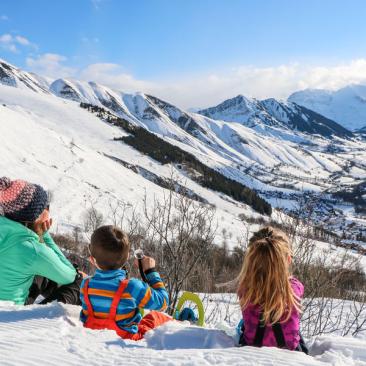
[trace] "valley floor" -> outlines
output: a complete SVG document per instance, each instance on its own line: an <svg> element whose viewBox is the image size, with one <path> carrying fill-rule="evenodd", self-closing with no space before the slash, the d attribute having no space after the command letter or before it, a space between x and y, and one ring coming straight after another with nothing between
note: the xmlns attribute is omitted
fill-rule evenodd
<svg viewBox="0 0 366 366"><path fill-rule="evenodd" d="M169 323L154 331L148 333L146 340L138 342L121 340L113 331L95 331L83 328L78 319L80 307L53 303L45 306L35 305L26 307L13 305L5 302L0 302L0 332L1 366L27 365L31 366L52 365L172 365L321 365L366 365L366 339L329 336L319 337L310 341L311 357L299 352L286 351L272 348L235 347L235 342L232 336L234 329L224 322L209 325L205 328L196 327L183 323Z"/></svg>

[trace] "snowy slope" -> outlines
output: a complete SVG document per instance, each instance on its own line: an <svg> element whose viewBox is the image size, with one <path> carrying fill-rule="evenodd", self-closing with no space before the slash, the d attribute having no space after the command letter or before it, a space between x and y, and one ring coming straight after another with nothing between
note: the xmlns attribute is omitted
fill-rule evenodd
<svg viewBox="0 0 366 366"><path fill-rule="evenodd" d="M112 331L103 330L99 331L84 329L78 319L80 308L76 306L56 304L24 306L17 306L2 302L0 306L0 335L1 365L8 366L79 365L83 364L94 365L204 365L310 365L358 366L366 365L366 343L363 339L345 338L333 336L319 337L312 342L311 357L299 352L294 352L273 348L235 347L235 341L230 334L234 333L234 325L224 324L209 324L208 328L199 328L183 323L169 323L154 331L147 333L146 340L135 342L121 339ZM228 334L220 330L224 328Z"/></svg>
<svg viewBox="0 0 366 366"><path fill-rule="evenodd" d="M239 234L237 226L238 213L245 212L250 215L257 215L245 205L224 198L212 191L203 188L170 166L164 166L141 154L132 148L112 139L124 135L122 130L104 123L100 119L81 108L76 103L63 100L52 95L41 95L33 92L0 85L0 150L2 158L0 162L0 173L15 178L21 178L42 184L53 192L52 212L56 220L55 230L64 231L82 223L82 217L91 202L108 217L109 202L121 201L133 207L142 208L142 201L147 192L149 202L153 202L153 197L162 198L167 192L163 188L106 156L112 156L132 164L136 164L160 176L170 177L172 172L197 194L217 207L217 219L221 228L218 233L225 227L234 233L233 244Z"/></svg>
<svg viewBox="0 0 366 366"><path fill-rule="evenodd" d="M355 130L366 127L366 85L350 85L335 91L316 89L308 89L294 93L287 99L290 101L302 105L338 122L338 123L350 130Z"/></svg>
<svg viewBox="0 0 366 366"><path fill-rule="evenodd" d="M255 126L245 126L241 123L219 121L197 114L184 111L155 97L140 93L133 95L114 92L103 87L107 95L113 95L113 99L89 97L89 102L96 105L107 106L118 115L159 135L170 142L195 155L204 163L221 171L228 176L257 189L263 185L253 177L248 180L248 168L253 168L253 164L266 175L271 173L266 170L274 166L279 166L278 176L282 169L288 171L288 165L297 171L298 177L304 176L309 178L309 172L314 176L329 177L329 175L342 170L347 163L343 158L336 157L332 154L327 154L327 149L330 144L343 145L344 141L335 139L331 141L295 132L288 128L280 128L286 123L286 119L273 103L273 99L266 101L268 109L272 109L273 114L278 114L273 126L259 124ZM358 150L359 143L349 142L349 145ZM81 94L85 96L90 94L87 86ZM65 98L73 97L61 94ZM359 159L362 161L363 153Z"/></svg>

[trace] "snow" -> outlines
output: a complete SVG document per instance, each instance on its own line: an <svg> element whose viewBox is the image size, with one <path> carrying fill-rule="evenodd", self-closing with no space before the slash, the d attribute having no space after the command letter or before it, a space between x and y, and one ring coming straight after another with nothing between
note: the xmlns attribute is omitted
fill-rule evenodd
<svg viewBox="0 0 366 366"><path fill-rule="evenodd" d="M8 76L6 79L3 79L5 84L22 89L26 90L30 89L42 93L49 93L48 89L49 87L49 83L47 79L41 76L23 71L8 63L0 58L0 66Z"/></svg>
<svg viewBox="0 0 366 366"><path fill-rule="evenodd" d="M337 337L321 336L316 339L312 346L311 351L312 355L317 359L323 362L339 366L337 365L357 366L366 365L365 346L365 341L366 340L348 337Z"/></svg>
<svg viewBox="0 0 366 366"><path fill-rule="evenodd" d="M132 164L137 164L162 176L171 177L172 167L162 165L139 153L127 145L113 141L113 138L123 136L124 132L100 121L97 117L82 109L74 102L66 101L51 95L42 95L0 85L0 149L2 156L0 163L1 175L24 179L41 184L52 192L53 198L51 208L55 221L54 231L63 232L82 223L83 214L93 201L107 219L109 212L109 202L121 201L142 210L143 197L147 194L149 202L153 202L154 197L161 198L168 193L164 189L103 155L105 154L119 158ZM175 168L174 173L191 189L217 207L218 233L225 227L234 233L232 245L236 245L236 237L240 236L240 228L237 224L237 215L243 211L250 215L255 215L252 210L239 203L231 203L213 192L203 188L183 175ZM216 241L222 240L218 234ZM224 216L225 220L218 219Z"/></svg>
<svg viewBox="0 0 366 366"><path fill-rule="evenodd" d="M192 365L308 365L317 365L356 366L366 365L366 341L361 338L330 336L320 336L310 341L310 357L302 353L272 348L236 347L234 338L227 333L234 332L233 328L226 324L226 332L213 323L206 328L195 327L186 322L182 323L174 322L168 323L146 334L146 339L138 342L123 340L116 335L114 331L104 330L97 331L83 328L78 319L80 307L55 303L46 305L18 306L0 301L0 334L1 366L78 365L82 364L95 365Z"/></svg>

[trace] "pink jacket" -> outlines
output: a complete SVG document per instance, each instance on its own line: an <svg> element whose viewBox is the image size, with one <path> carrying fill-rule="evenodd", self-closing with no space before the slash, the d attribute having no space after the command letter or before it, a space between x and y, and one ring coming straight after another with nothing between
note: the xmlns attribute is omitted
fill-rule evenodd
<svg viewBox="0 0 366 366"><path fill-rule="evenodd" d="M244 338L248 346L253 344L259 320L260 310L259 306L249 304L243 312L244 328ZM300 325L300 315L294 308L288 321L281 324L286 343L288 349L293 350L298 346L300 339L299 331ZM269 347L276 347L277 343L271 326L267 324L265 331L262 345ZM290 280L295 295L300 299L303 297L304 291L304 286L300 281L293 277Z"/></svg>

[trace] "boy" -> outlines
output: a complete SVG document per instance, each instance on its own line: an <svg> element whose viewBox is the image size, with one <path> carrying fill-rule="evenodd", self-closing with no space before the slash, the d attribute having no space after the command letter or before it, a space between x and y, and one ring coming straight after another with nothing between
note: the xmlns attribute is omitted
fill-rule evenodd
<svg viewBox="0 0 366 366"><path fill-rule="evenodd" d="M155 259L145 256L142 260L142 266L147 278L148 284L134 278L127 280L126 271L121 269L128 260L130 247L127 235L117 227L111 226L103 226L95 230L91 238L90 251L91 261L97 268L93 277L85 279L82 283L80 296L82 304L81 319L85 327L93 329L111 329L116 331L123 339L141 340L146 332L172 319L168 315L158 312L168 308L168 295L163 282L155 268ZM157 311L152 311L143 318L139 311L140 307Z"/></svg>

